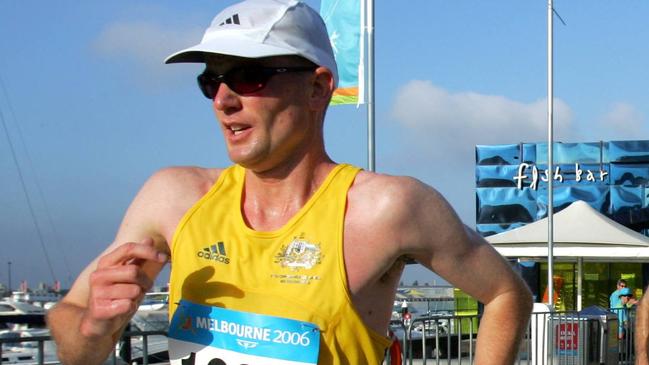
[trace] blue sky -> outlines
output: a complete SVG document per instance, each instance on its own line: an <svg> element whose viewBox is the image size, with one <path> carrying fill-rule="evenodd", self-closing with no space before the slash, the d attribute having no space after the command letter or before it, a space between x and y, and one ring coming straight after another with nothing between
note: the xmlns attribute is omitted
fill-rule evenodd
<svg viewBox="0 0 649 365"><path fill-rule="evenodd" d="M209 103L194 84L199 65L163 65L162 60L172 52L197 42L215 13L233 1L80 1L63 0L55 2L0 1L0 113L6 127L0 134L0 283L8 282L7 261L12 261L12 285L25 278L33 286L40 281L51 282L52 273L66 285L112 240L126 207L146 178L159 168L171 165L225 166L229 162ZM473 227L475 220L474 173L474 145L546 141L546 43L547 1L462 1L412 0L376 2L376 165L379 172L414 176L440 190L457 210L463 221ZM649 51L646 45L649 34L649 2L637 0L625 1L556 0L553 4L567 25L555 20L555 136L563 142L625 139L649 139ZM325 129L329 154L336 160L366 166L366 109L339 105L329 110ZM403 281L433 282L437 278L413 266L407 270ZM10 136L34 211L32 218L6 134ZM306 1L319 9L319 0ZM35 223L41 228L42 240L38 236Z"/></svg>

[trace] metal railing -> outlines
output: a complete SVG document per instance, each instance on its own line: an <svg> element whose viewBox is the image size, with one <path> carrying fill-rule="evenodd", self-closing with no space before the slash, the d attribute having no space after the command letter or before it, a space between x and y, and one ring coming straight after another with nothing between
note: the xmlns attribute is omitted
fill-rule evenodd
<svg viewBox="0 0 649 365"><path fill-rule="evenodd" d="M576 311L564 312L533 313L531 317L517 353L515 363L521 365L567 365L598 364L617 365L634 364L634 348L633 339L635 324L635 308L627 309L608 309L609 313L601 316L580 314ZM392 321L389 328L398 339L402 354L402 362L407 365L420 364L473 364L480 317L476 315L434 315L421 317L407 321ZM609 312L617 314L624 322L620 328L616 317ZM384 364L390 365L390 356L386 356Z"/></svg>
<svg viewBox="0 0 649 365"><path fill-rule="evenodd" d="M34 364L45 365L45 341L52 341L51 336L32 336L34 337L16 338L0 338L0 364L23 362L28 362L33 359ZM21 345L24 343L36 343L36 349L30 349L20 348L25 351L15 351L8 347L20 347L14 345ZM7 351L3 350L7 347ZM16 355L10 357L9 355Z"/></svg>
<svg viewBox="0 0 649 365"><path fill-rule="evenodd" d="M48 365L61 364L56 355L52 337L50 336L31 336L24 337L0 338L0 364L19 364ZM104 364L120 365L130 364L137 359L137 362L144 365L169 363L167 356L161 356L157 359L155 354L149 353L149 338L153 336L167 336L167 332L163 330L157 330L153 331L125 331L115 349ZM22 346L25 344L35 344L35 346ZM52 346L45 346L48 342Z"/></svg>
<svg viewBox="0 0 649 365"><path fill-rule="evenodd" d="M587 316L574 312L559 312L533 313L516 356L516 365L567 365L596 364L619 365L634 364L633 338L635 323L635 309L625 309L609 309L625 321L620 328L616 316ZM392 321L390 327L401 346L403 363L407 365L420 364L473 364L480 317L476 315L438 315L434 314L405 321ZM0 338L0 364L16 363L27 364L60 364L55 354L51 336ZM168 336L165 330L149 331L126 331L106 364L129 364L136 359L144 365L168 363L168 358L152 358L149 340L150 336ZM34 344L25 352L15 351L24 343ZM388 355L383 364L390 364ZM16 357L9 356L18 353Z"/></svg>

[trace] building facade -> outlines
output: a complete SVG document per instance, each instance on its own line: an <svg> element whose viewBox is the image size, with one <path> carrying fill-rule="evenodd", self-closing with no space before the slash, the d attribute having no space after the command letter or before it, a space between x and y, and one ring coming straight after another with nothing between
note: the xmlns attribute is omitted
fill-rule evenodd
<svg viewBox="0 0 649 365"><path fill-rule="evenodd" d="M580 143L555 143L553 147L553 172L547 170L548 150L547 143L523 143L502 145L476 146L476 230L485 237L520 227L546 217L548 208L547 179L553 178L553 205L555 214L577 200L583 201L612 220L645 235L649 235L649 140L630 141L607 141ZM607 307L609 294L614 290L617 279L624 277L639 297L649 281L649 265L642 263L608 262L586 262L583 267L583 306L596 305ZM556 260L553 269L556 290L559 295L555 302L560 309L576 309L576 263L569 260ZM543 293L547 285L547 262L540 260L517 261L518 267L536 297L536 301L543 301Z"/></svg>

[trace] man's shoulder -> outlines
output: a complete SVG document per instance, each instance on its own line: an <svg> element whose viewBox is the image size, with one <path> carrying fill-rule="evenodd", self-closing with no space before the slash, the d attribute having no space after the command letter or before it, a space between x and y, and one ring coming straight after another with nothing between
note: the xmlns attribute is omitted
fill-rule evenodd
<svg viewBox="0 0 649 365"><path fill-rule="evenodd" d="M168 189L184 191L191 190L203 191L206 192L213 185L224 170L221 168L210 168L191 166L173 166L160 169L150 176L146 184L161 187Z"/></svg>
<svg viewBox="0 0 649 365"><path fill-rule="evenodd" d="M371 211L379 217L389 216L396 219L407 217L413 217L419 211L439 207L445 204L445 200L437 190L415 178L408 176L401 176L384 174L365 171L360 171L348 193L348 198L350 211L365 215L371 215Z"/></svg>
<svg viewBox="0 0 649 365"><path fill-rule="evenodd" d="M145 183L139 193L137 199L142 201L148 204L153 203L158 204L164 202L167 207L173 210L182 209L186 209L208 192L217 180L223 170L218 168L208 168L189 166L176 166L162 168L151 175Z"/></svg>
<svg viewBox="0 0 649 365"><path fill-rule="evenodd" d="M384 198L394 203L408 202L412 199L418 199L425 196L437 198L442 196L432 187L413 177L407 176L392 175L366 171L362 170L358 174L350 190L350 195L354 195L363 200L367 199L376 201L377 198Z"/></svg>

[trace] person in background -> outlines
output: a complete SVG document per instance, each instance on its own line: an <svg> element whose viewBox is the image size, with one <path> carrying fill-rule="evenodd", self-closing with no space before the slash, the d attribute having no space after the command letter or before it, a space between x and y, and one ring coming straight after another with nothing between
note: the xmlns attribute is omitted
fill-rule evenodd
<svg viewBox="0 0 649 365"><path fill-rule="evenodd" d="M563 289L564 283L565 281L563 277L559 275L553 275L553 299L552 303L555 310L560 311L566 311L566 305L564 300ZM549 289L546 285L542 299L543 303L549 303L548 293Z"/></svg>
<svg viewBox="0 0 649 365"><path fill-rule="evenodd" d="M325 114L338 80L337 68L328 34L320 15L304 3L290 0L250 0L230 6L217 15L200 43L168 57L167 63L192 62L206 65L197 82L216 114L232 166L225 168L173 167L153 174L132 202L112 244L82 272L66 295L47 317L62 362L68 365L102 364L165 263L171 259L169 352L172 364L245 363L303 363L325 365L380 365L391 342L387 335L396 291L406 260L414 260L485 304L476 344L476 364L513 364L531 313L532 297L528 287L504 259L478 234L463 224L440 193L414 178L375 173L333 161L326 152L323 127Z"/></svg>
<svg viewBox="0 0 649 365"><path fill-rule="evenodd" d="M628 309L634 305L638 303L633 297L633 293L631 289L627 287L624 287L618 290L619 302L619 307L613 308L615 312L618 316L618 339L625 339L628 332L629 326L629 316Z"/></svg>
<svg viewBox="0 0 649 365"><path fill-rule="evenodd" d="M609 300L609 308L621 308L621 301L620 296L619 294L620 290L627 287L627 282L623 279L619 279L616 286L616 290L611 293Z"/></svg>
<svg viewBox="0 0 649 365"><path fill-rule="evenodd" d="M408 304L404 299L401 305L401 312L402 320L403 324L407 327L411 324L412 315L409 311Z"/></svg>

